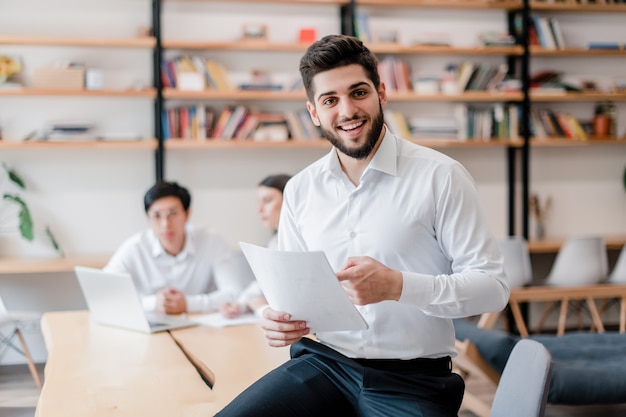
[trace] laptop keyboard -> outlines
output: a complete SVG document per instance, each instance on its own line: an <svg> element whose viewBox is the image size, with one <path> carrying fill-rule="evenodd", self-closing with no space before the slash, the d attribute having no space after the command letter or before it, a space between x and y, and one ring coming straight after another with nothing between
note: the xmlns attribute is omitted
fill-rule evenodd
<svg viewBox="0 0 626 417"><path fill-rule="evenodd" d="M148 320L149 327L152 328L164 326L168 324L168 323L161 322L149 321Z"/></svg>

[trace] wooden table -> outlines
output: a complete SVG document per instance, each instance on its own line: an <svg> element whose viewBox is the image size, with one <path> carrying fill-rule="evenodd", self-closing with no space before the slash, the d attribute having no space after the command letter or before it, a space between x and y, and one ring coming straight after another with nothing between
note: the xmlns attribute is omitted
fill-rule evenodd
<svg viewBox="0 0 626 417"><path fill-rule="evenodd" d="M595 326L598 331L603 332L604 328L595 304L595 299L606 299L617 298L620 300L619 329L620 333L626 332L626 285L601 284L578 287L566 287L534 286L514 289L510 291L509 303L516 325L522 337L528 337L528 330L519 304L526 302L545 301L558 301L562 302L557 331L557 335L563 335L565 331L565 323L568 301L573 300L585 300L588 306Z"/></svg>
<svg viewBox="0 0 626 417"><path fill-rule="evenodd" d="M531 254L550 253L557 253L566 239L562 238L547 238L540 240L530 240L528 243L529 250ZM605 243L608 250L620 250L626 243L626 235L613 235L611 236L604 236Z"/></svg>
<svg viewBox="0 0 626 417"><path fill-rule="evenodd" d="M217 329L201 326L150 335L90 323L88 311L45 313L42 320L42 329L48 351L44 384L37 406L36 417L72 417L97 416L134 417L139 416L162 417L204 417L214 415L254 381L289 358L288 348L271 348L267 344L258 325L247 325ZM213 375L213 390L204 382L189 356L199 360Z"/></svg>
<svg viewBox="0 0 626 417"><path fill-rule="evenodd" d="M72 256L61 258L0 258L0 274L7 274L45 273L61 272L73 272L75 266L79 265L97 268L102 268L108 261L111 255L93 255L91 256Z"/></svg>

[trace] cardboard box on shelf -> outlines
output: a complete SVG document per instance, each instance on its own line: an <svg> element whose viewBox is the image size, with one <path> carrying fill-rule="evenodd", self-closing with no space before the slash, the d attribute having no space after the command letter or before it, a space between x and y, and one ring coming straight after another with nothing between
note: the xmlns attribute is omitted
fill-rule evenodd
<svg viewBox="0 0 626 417"><path fill-rule="evenodd" d="M85 81L85 68L59 68L46 67L35 69L33 77L33 88L50 89L57 89L80 90L84 89Z"/></svg>

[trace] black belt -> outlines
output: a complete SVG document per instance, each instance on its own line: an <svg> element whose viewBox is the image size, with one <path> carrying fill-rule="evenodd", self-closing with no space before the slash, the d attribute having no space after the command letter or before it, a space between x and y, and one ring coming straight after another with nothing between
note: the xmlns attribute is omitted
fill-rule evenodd
<svg viewBox="0 0 626 417"><path fill-rule="evenodd" d="M438 358L419 358L406 360L392 359L364 359L358 358L354 360L362 366L382 370L394 372L408 371L409 372L421 372L431 374L444 374L450 372L452 368L452 364L450 356Z"/></svg>

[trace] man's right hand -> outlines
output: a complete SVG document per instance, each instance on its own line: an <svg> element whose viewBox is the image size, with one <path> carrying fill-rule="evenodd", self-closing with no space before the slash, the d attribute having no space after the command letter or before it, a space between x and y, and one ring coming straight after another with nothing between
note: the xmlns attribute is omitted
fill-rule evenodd
<svg viewBox="0 0 626 417"><path fill-rule="evenodd" d="M279 312L269 307L264 309L263 314L264 319L261 326L264 330L269 345L275 347L282 347L291 345L299 340L310 332L305 321L297 320L291 320L290 314L283 312Z"/></svg>

